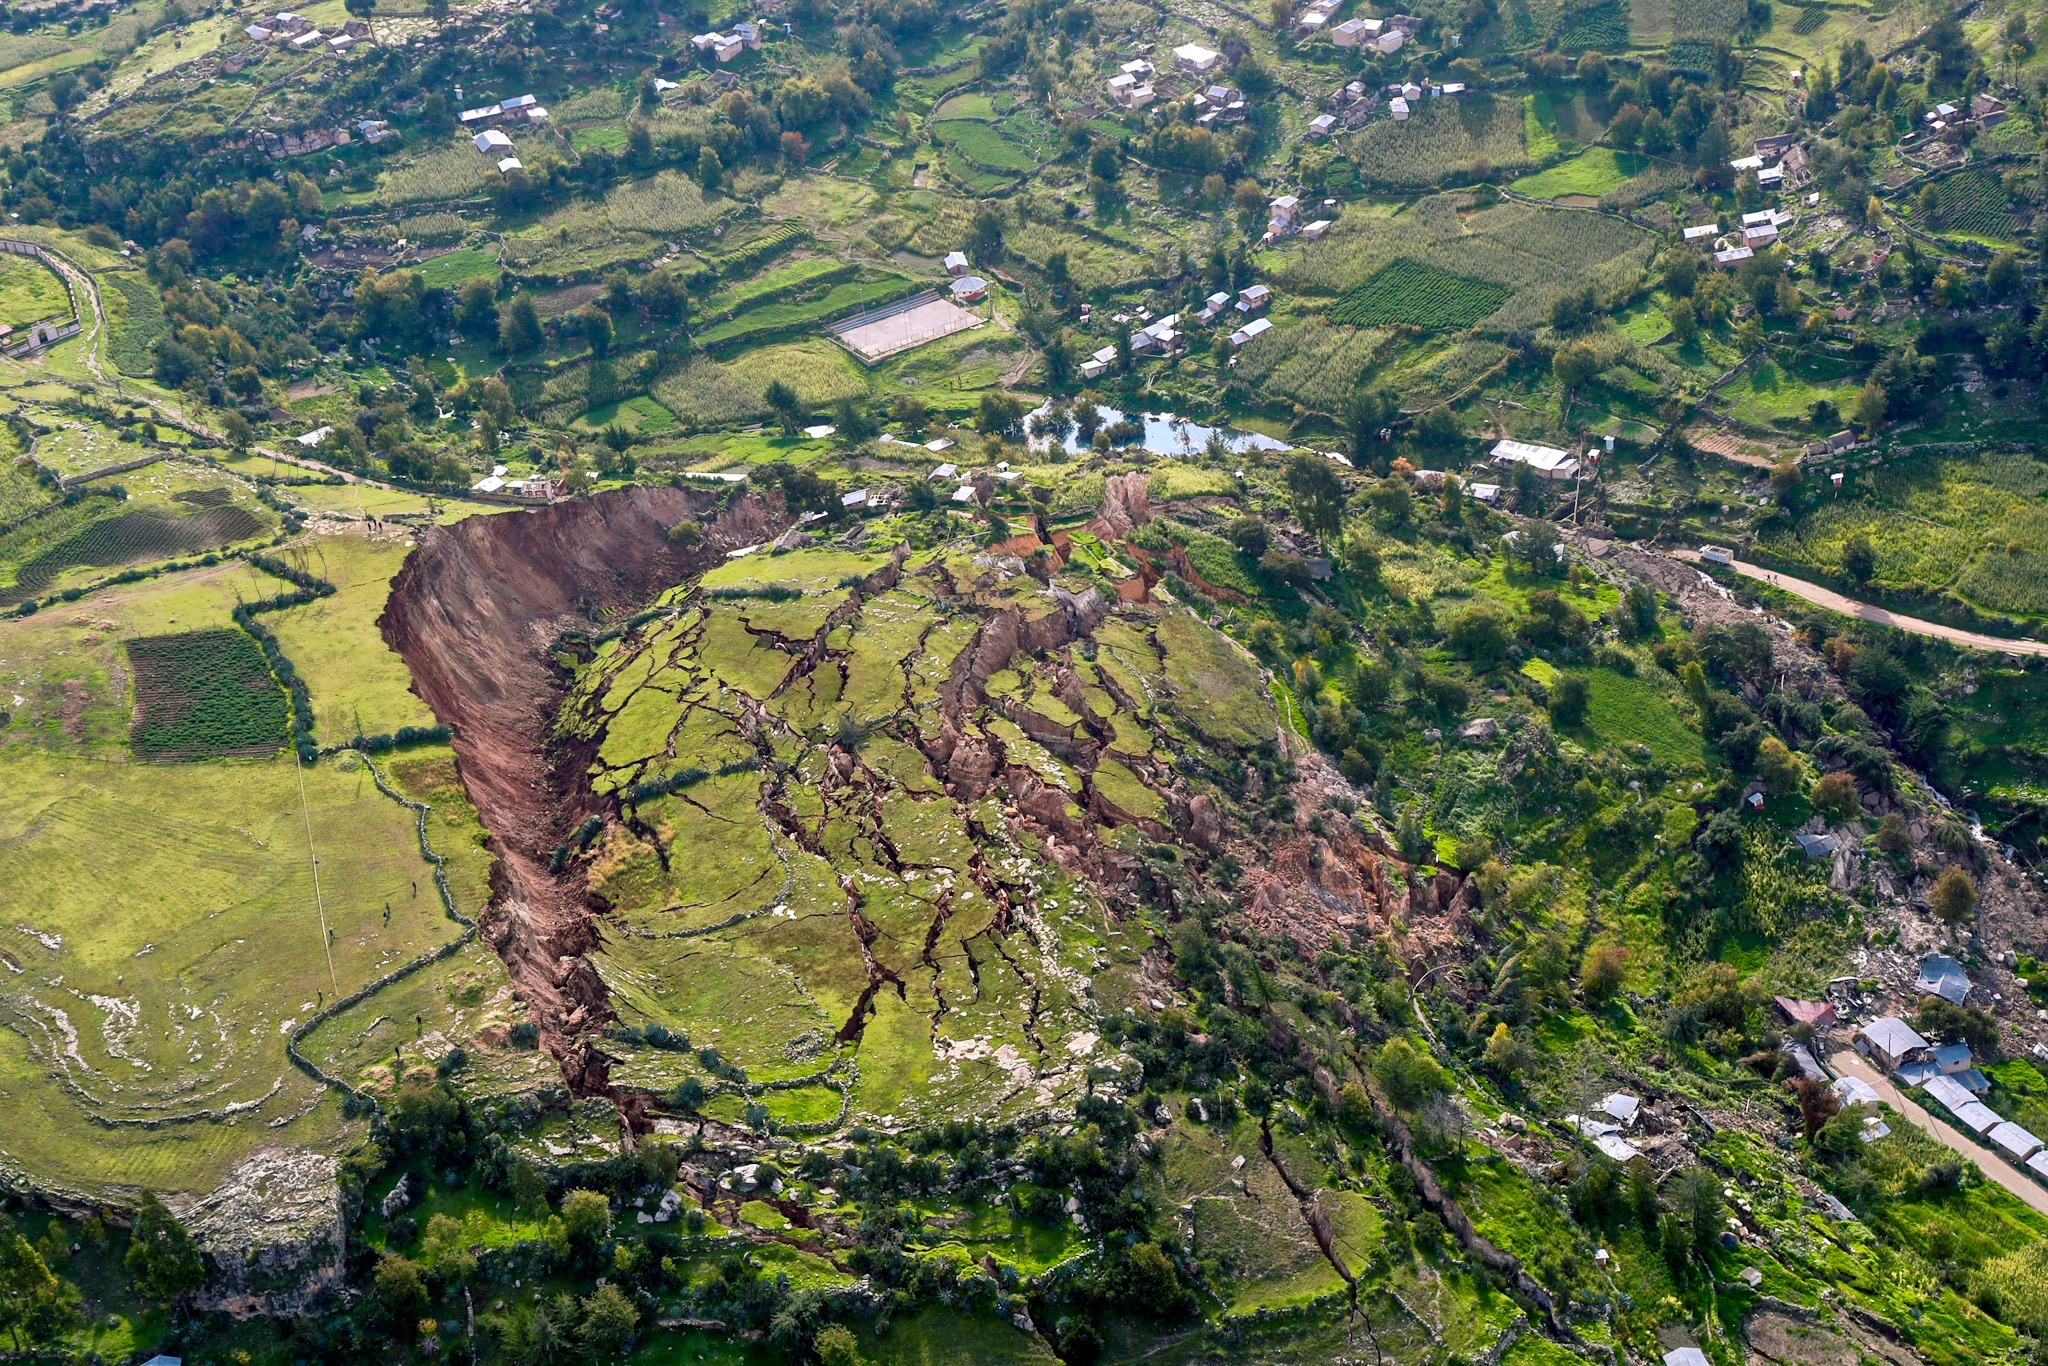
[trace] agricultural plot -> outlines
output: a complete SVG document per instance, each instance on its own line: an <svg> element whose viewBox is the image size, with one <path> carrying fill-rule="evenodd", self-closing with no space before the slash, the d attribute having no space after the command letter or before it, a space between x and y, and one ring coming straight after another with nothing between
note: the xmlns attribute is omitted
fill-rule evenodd
<svg viewBox="0 0 2048 1366"><path fill-rule="evenodd" d="M1239 352L1237 374L1246 381L1311 410L1335 414L1343 411L1366 372L1382 358L1393 335L1388 329L1335 326L1317 319L1305 319L1262 337Z"/></svg>
<svg viewBox="0 0 2048 1366"><path fill-rule="evenodd" d="M412 812L379 793L361 759L350 755L301 770L290 759L177 766L99 762L14 747L0 754L0 783L11 797L0 817L0 902L10 907L0 952L17 969L0 988L0 1080L10 1099L0 1116L0 1150L42 1180L92 1191L141 1184L162 1191L205 1191L253 1150L274 1145L332 1151L352 1132L332 1094L296 1069L284 1054L288 1036L323 1006L446 944L456 932L430 891ZM320 900L314 893L308 826L320 860Z"/></svg>
<svg viewBox="0 0 2048 1366"><path fill-rule="evenodd" d="M1930 182L1937 203L1929 229L1962 239L2009 246L2025 240L2038 214L2032 202L2013 199L2006 191L1997 171L1968 168Z"/></svg>
<svg viewBox="0 0 2048 1366"><path fill-rule="evenodd" d="M707 196L695 181L674 172L664 172L648 179L625 182L606 193L604 211L612 226L622 231L664 234L683 233L712 224L735 208L731 201L718 196Z"/></svg>
<svg viewBox="0 0 2048 1366"><path fill-rule="evenodd" d="M1531 161L1523 141L1523 119L1519 102L1481 94L1473 98L1425 100L1408 120L1376 119L1345 140L1366 182L1398 188L1429 188L1481 178L1479 173L1525 166Z"/></svg>
<svg viewBox="0 0 2048 1366"><path fill-rule="evenodd" d="M791 386L804 404L819 408L840 398L864 396L869 387L856 362L828 340L816 339L757 348L726 364L698 354L654 382L651 395L685 425L702 428L760 416L767 412L764 395L768 385L778 379Z"/></svg>
<svg viewBox="0 0 2048 1366"><path fill-rule="evenodd" d="M283 744L290 716L285 696L254 638L239 630L214 630L130 640L126 651L134 674L135 708L130 740L139 759L188 761L232 755L257 755L273 752Z"/></svg>
<svg viewBox="0 0 2048 1366"><path fill-rule="evenodd" d="M12 527L55 502L58 495L38 477L32 464L14 454L0 455L0 530ZM0 447L19 448L10 431L6 437L0 437Z"/></svg>
<svg viewBox="0 0 2048 1366"><path fill-rule="evenodd" d="M463 198L482 191L495 175L466 137L452 145L420 151L379 176L376 191L377 200L387 206Z"/></svg>
<svg viewBox="0 0 2048 1366"><path fill-rule="evenodd" d="M1471 327L1500 307L1512 293L1504 286L1487 281L1458 276L1409 258L1399 258L1339 297L1328 314L1334 322L1361 327L1395 324L1456 330Z"/></svg>
<svg viewBox="0 0 2048 1366"><path fill-rule="evenodd" d="M1555 34L1557 50L1568 52L1598 51L1613 52L1626 48L1629 36L1629 9L1618 0L1604 0L1600 3L1566 10L1560 17Z"/></svg>
<svg viewBox="0 0 2048 1366"><path fill-rule="evenodd" d="M1890 466L1866 476L1859 496L1827 504L1802 519L1794 528L1767 536L1763 543L1774 552L1829 572L1839 571L1843 548L1855 535L1867 538L1876 554L1876 582L1886 586L1921 586L1946 591L1989 610L2036 618L2048 616L2048 581L2031 547L2048 543L2048 517L2041 500L2048 492L2048 471L2028 454L1994 449L1908 466Z"/></svg>
<svg viewBox="0 0 2048 1366"><path fill-rule="evenodd" d="M73 312L69 294L62 280L36 258L0 252L0 326L19 329L38 321L71 318Z"/></svg>
<svg viewBox="0 0 2048 1366"><path fill-rule="evenodd" d="M109 357L124 375L147 375L154 366L154 345L167 326L161 299L154 286L137 273L123 271L99 273L103 301L110 312Z"/></svg>
<svg viewBox="0 0 2048 1366"><path fill-rule="evenodd" d="M1393 217L1346 214L1322 240L1275 258L1269 269L1287 288L1306 293L1343 295L1397 260L1426 258L1431 269L1508 288L1508 300L1482 322L1491 329L1540 323L1551 299L1564 290L1602 281L1646 258L1652 243L1650 234L1618 218L1515 203L1499 203L1476 209L1464 195L1442 194L1420 199L1408 212Z"/></svg>
<svg viewBox="0 0 2048 1366"><path fill-rule="evenodd" d="M111 568L225 548L265 533L266 523L240 506L205 507L180 515L152 506L91 518L72 528L46 548L19 563L12 574L12 587L4 585L7 565L0 559L0 606L42 593L73 567ZM33 521L0 542L0 556L5 554L6 541L19 536L31 538L37 527Z"/></svg>

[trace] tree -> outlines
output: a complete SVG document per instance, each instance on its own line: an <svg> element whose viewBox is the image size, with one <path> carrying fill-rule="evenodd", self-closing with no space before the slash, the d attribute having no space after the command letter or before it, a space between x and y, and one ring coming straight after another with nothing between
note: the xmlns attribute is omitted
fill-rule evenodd
<svg viewBox="0 0 2048 1366"><path fill-rule="evenodd" d="M344 8L347 13L358 19L367 21L373 16L376 6L377 0L345 0Z"/></svg>
<svg viewBox="0 0 2048 1366"><path fill-rule="evenodd" d="M594 357L602 358L608 355L615 338L615 328L611 316L602 309L588 308L580 311L577 319L580 330Z"/></svg>
<svg viewBox="0 0 2048 1366"><path fill-rule="evenodd" d="M763 393L763 402L787 435L795 435L803 426L808 413L792 386L780 379L770 380Z"/></svg>
<svg viewBox="0 0 2048 1366"><path fill-rule="evenodd" d="M592 1248L609 1236L611 1224L609 1201L602 1192L577 1188L564 1194L561 1204L561 1214L565 1231L572 1242Z"/></svg>
<svg viewBox="0 0 2048 1366"><path fill-rule="evenodd" d="M812 1352L821 1366L860 1366L862 1359L855 1336L845 1325L835 1323L826 1325L817 1332L812 1341Z"/></svg>
<svg viewBox="0 0 2048 1366"><path fill-rule="evenodd" d="M1581 990L1589 1004L1600 1004L1612 1000L1619 992L1624 982L1627 957L1626 950L1619 944L1606 943L1595 945L1587 951L1580 970Z"/></svg>
<svg viewBox="0 0 2048 1366"><path fill-rule="evenodd" d="M499 346L508 356L517 357L526 355L541 347L542 332L536 307L529 296L520 295L502 308L499 314Z"/></svg>
<svg viewBox="0 0 2048 1366"><path fill-rule="evenodd" d="M416 1264L402 1255L387 1253L380 1258L374 1272L374 1288L379 1305L392 1324L407 1328L416 1323L430 1303L427 1287Z"/></svg>
<svg viewBox="0 0 2048 1366"><path fill-rule="evenodd" d="M1864 383L1858 391L1852 411L1854 421L1868 432L1874 432L1883 426L1888 411L1889 401L1885 387L1873 381Z"/></svg>
<svg viewBox="0 0 2048 1366"><path fill-rule="evenodd" d="M1345 494L1344 487L1329 460L1299 452L1289 462L1284 473L1284 481L1294 504L1296 515L1307 530L1319 536L1335 534L1340 525Z"/></svg>
<svg viewBox="0 0 2048 1366"><path fill-rule="evenodd" d="M51 1272L43 1254L6 1218L0 1215L0 1324L5 1326L16 1350L21 1350L24 1330L31 1344L46 1342L75 1324L79 1315L62 1282Z"/></svg>
<svg viewBox="0 0 2048 1366"><path fill-rule="evenodd" d="M1573 343L1559 349L1554 356L1552 365L1553 375L1568 393L1573 392L1591 380L1600 370L1598 357L1591 347L1583 343Z"/></svg>
<svg viewBox="0 0 2048 1366"><path fill-rule="evenodd" d="M1449 1093L1452 1088L1451 1078L1435 1060L1404 1037L1397 1035L1381 1048L1372 1065L1373 1075L1394 1105L1405 1111L1413 1111L1432 1099Z"/></svg>
<svg viewBox="0 0 2048 1366"><path fill-rule="evenodd" d="M991 391L982 395L977 416L977 428L985 434L1001 436L1014 430L1024 415L1023 407L1017 400L1001 393Z"/></svg>
<svg viewBox="0 0 2048 1366"><path fill-rule="evenodd" d="M1413 497L1406 479L1397 474L1381 480L1373 487L1368 496L1374 508L1391 528L1405 527L1412 518Z"/></svg>
<svg viewBox="0 0 2048 1366"><path fill-rule="evenodd" d="M1235 519L1224 527L1224 534L1236 547L1240 553L1255 559L1263 555L1270 546L1270 534L1265 522L1255 516L1244 516Z"/></svg>
<svg viewBox="0 0 2048 1366"><path fill-rule="evenodd" d="M1548 703L1548 710L1554 725L1563 730L1573 729L1583 722L1587 713L1589 698L1589 687L1586 677L1580 674L1561 674L1551 688Z"/></svg>
<svg viewBox="0 0 2048 1366"><path fill-rule="evenodd" d="M1968 874L1958 867L1948 866L1938 877L1929 895L1929 905L1938 918L1950 924L1958 923L1968 918L1974 911L1978 898L1978 891Z"/></svg>
<svg viewBox="0 0 2048 1366"><path fill-rule="evenodd" d="M1847 771L1825 774L1816 784L1811 797L1813 809L1838 823L1846 821L1860 813L1861 807L1856 781Z"/></svg>
<svg viewBox="0 0 2048 1366"><path fill-rule="evenodd" d="M585 1348L601 1359L611 1359L622 1353L638 1326L638 1311L632 1300L615 1284L608 1282L597 1287L592 1294L583 1299L579 1336Z"/></svg>
<svg viewBox="0 0 2048 1366"><path fill-rule="evenodd" d="M709 143L700 146L696 175L699 183L706 191L716 191L723 182L725 169L718 152Z"/></svg>
<svg viewBox="0 0 2048 1366"><path fill-rule="evenodd" d="M1868 585L1874 575L1876 567L1876 557L1873 545L1867 536L1860 532L1851 536L1845 544L1842 553L1842 566L1844 572L1859 589Z"/></svg>
<svg viewBox="0 0 2048 1366"><path fill-rule="evenodd" d="M1504 611L1488 603L1479 603L1463 611L1451 622L1446 639L1451 648L1481 670L1491 669L1499 664L1505 656L1512 638L1512 624Z"/></svg>
<svg viewBox="0 0 2048 1366"><path fill-rule="evenodd" d="M1912 846L1910 831L1902 815L1894 811L1887 813L1881 821L1876 837L1878 848L1884 853L1895 856L1901 856L1909 852Z"/></svg>
<svg viewBox="0 0 2048 1366"><path fill-rule="evenodd" d="M1783 797L1797 792L1804 785L1804 762L1776 736L1766 736L1759 747L1757 763L1759 775L1768 791L1775 797Z"/></svg>
<svg viewBox="0 0 2048 1366"><path fill-rule="evenodd" d="M197 1290L204 1281L204 1267L199 1251L185 1228L153 1193L145 1192L141 1199L124 1264L141 1295L169 1307Z"/></svg>

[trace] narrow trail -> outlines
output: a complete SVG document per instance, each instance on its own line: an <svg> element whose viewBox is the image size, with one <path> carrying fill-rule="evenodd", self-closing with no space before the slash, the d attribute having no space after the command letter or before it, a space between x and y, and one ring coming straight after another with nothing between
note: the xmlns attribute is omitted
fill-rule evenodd
<svg viewBox="0 0 2048 1366"><path fill-rule="evenodd" d="M1747 562L1737 561L1728 566L1738 574L1786 591L1811 603L1860 620L1986 652L2020 656L2048 657L2048 643L2027 639L2000 638L1897 613L1844 596L1822 586ZM1671 558L1693 564L1702 563L1699 552L1681 548L1662 552Z"/></svg>

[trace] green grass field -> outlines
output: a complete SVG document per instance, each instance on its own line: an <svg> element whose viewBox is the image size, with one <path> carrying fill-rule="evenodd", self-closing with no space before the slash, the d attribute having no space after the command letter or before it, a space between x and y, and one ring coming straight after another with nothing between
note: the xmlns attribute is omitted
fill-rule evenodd
<svg viewBox="0 0 2048 1366"><path fill-rule="evenodd" d="M1518 193L1540 199L1553 200L1571 196L1601 197L1620 187L1650 164L1648 157L1627 153L1618 153L1607 147L1595 146L1569 160L1512 182L1511 188Z"/></svg>
<svg viewBox="0 0 2048 1366"><path fill-rule="evenodd" d="M332 1148L344 1136L337 1106L284 1058L285 1034L319 1007L452 938L455 930L431 895L411 896L411 881L429 876L415 844L412 813L377 792L363 763L351 755L301 771L290 758L177 766L140 765L15 747L0 751L0 776L12 798L0 820L0 899L13 908L0 939L6 962L23 970L0 993L0 1077L12 1101L0 1115L0 1148L44 1177L90 1188L140 1181L165 1190L202 1190L258 1145L282 1142ZM308 831L321 861L316 895Z"/></svg>
<svg viewBox="0 0 2048 1366"><path fill-rule="evenodd" d="M1608 744L1640 744L1648 747L1655 761L1677 769L1704 758L1704 744L1698 732L1689 728L1675 705L1652 685L1610 669L1601 668L1588 671L1588 724Z"/></svg>
<svg viewBox="0 0 2048 1366"><path fill-rule="evenodd" d="M36 321L48 319L68 319L72 314L70 298L62 280L35 258L10 254L0 254L0 324L18 329Z"/></svg>
<svg viewBox="0 0 2048 1366"><path fill-rule="evenodd" d="M306 539L286 552L285 557L337 586L337 594L263 618L294 666L307 681L315 709L317 743L334 744L358 736L386 735L406 726L425 727L436 724L431 711L410 689L410 676L401 658L384 643L376 624L388 598L390 582L410 551L410 540L374 539L366 535L345 534Z"/></svg>

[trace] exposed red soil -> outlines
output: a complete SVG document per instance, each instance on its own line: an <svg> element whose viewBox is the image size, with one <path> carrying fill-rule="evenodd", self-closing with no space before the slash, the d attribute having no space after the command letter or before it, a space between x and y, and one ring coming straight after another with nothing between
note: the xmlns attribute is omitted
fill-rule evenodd
<svg viewBox="0 0 2048 1366"><path fill-rule="evenodd" d="M596 806L578 772L587 755L550 752L550 733L561 695L550 652L564 628L591 626L609 614L632 608L738 547L768 539L787 519L754 499L741 499L720 515L706 490L635 486L521 513L476 518L428 531L397 577L379 628L412 673L414 690L452 730L459 776L488 833L494 854L493 902L481 925L573 1085L603 1090L601 1065L580 1041L608 1017L603 985L586 957L597 937L578 874L549 872L552 851ZM689 550L671 543L667 530L686 518L704 523L704 538Z"/></svg>

